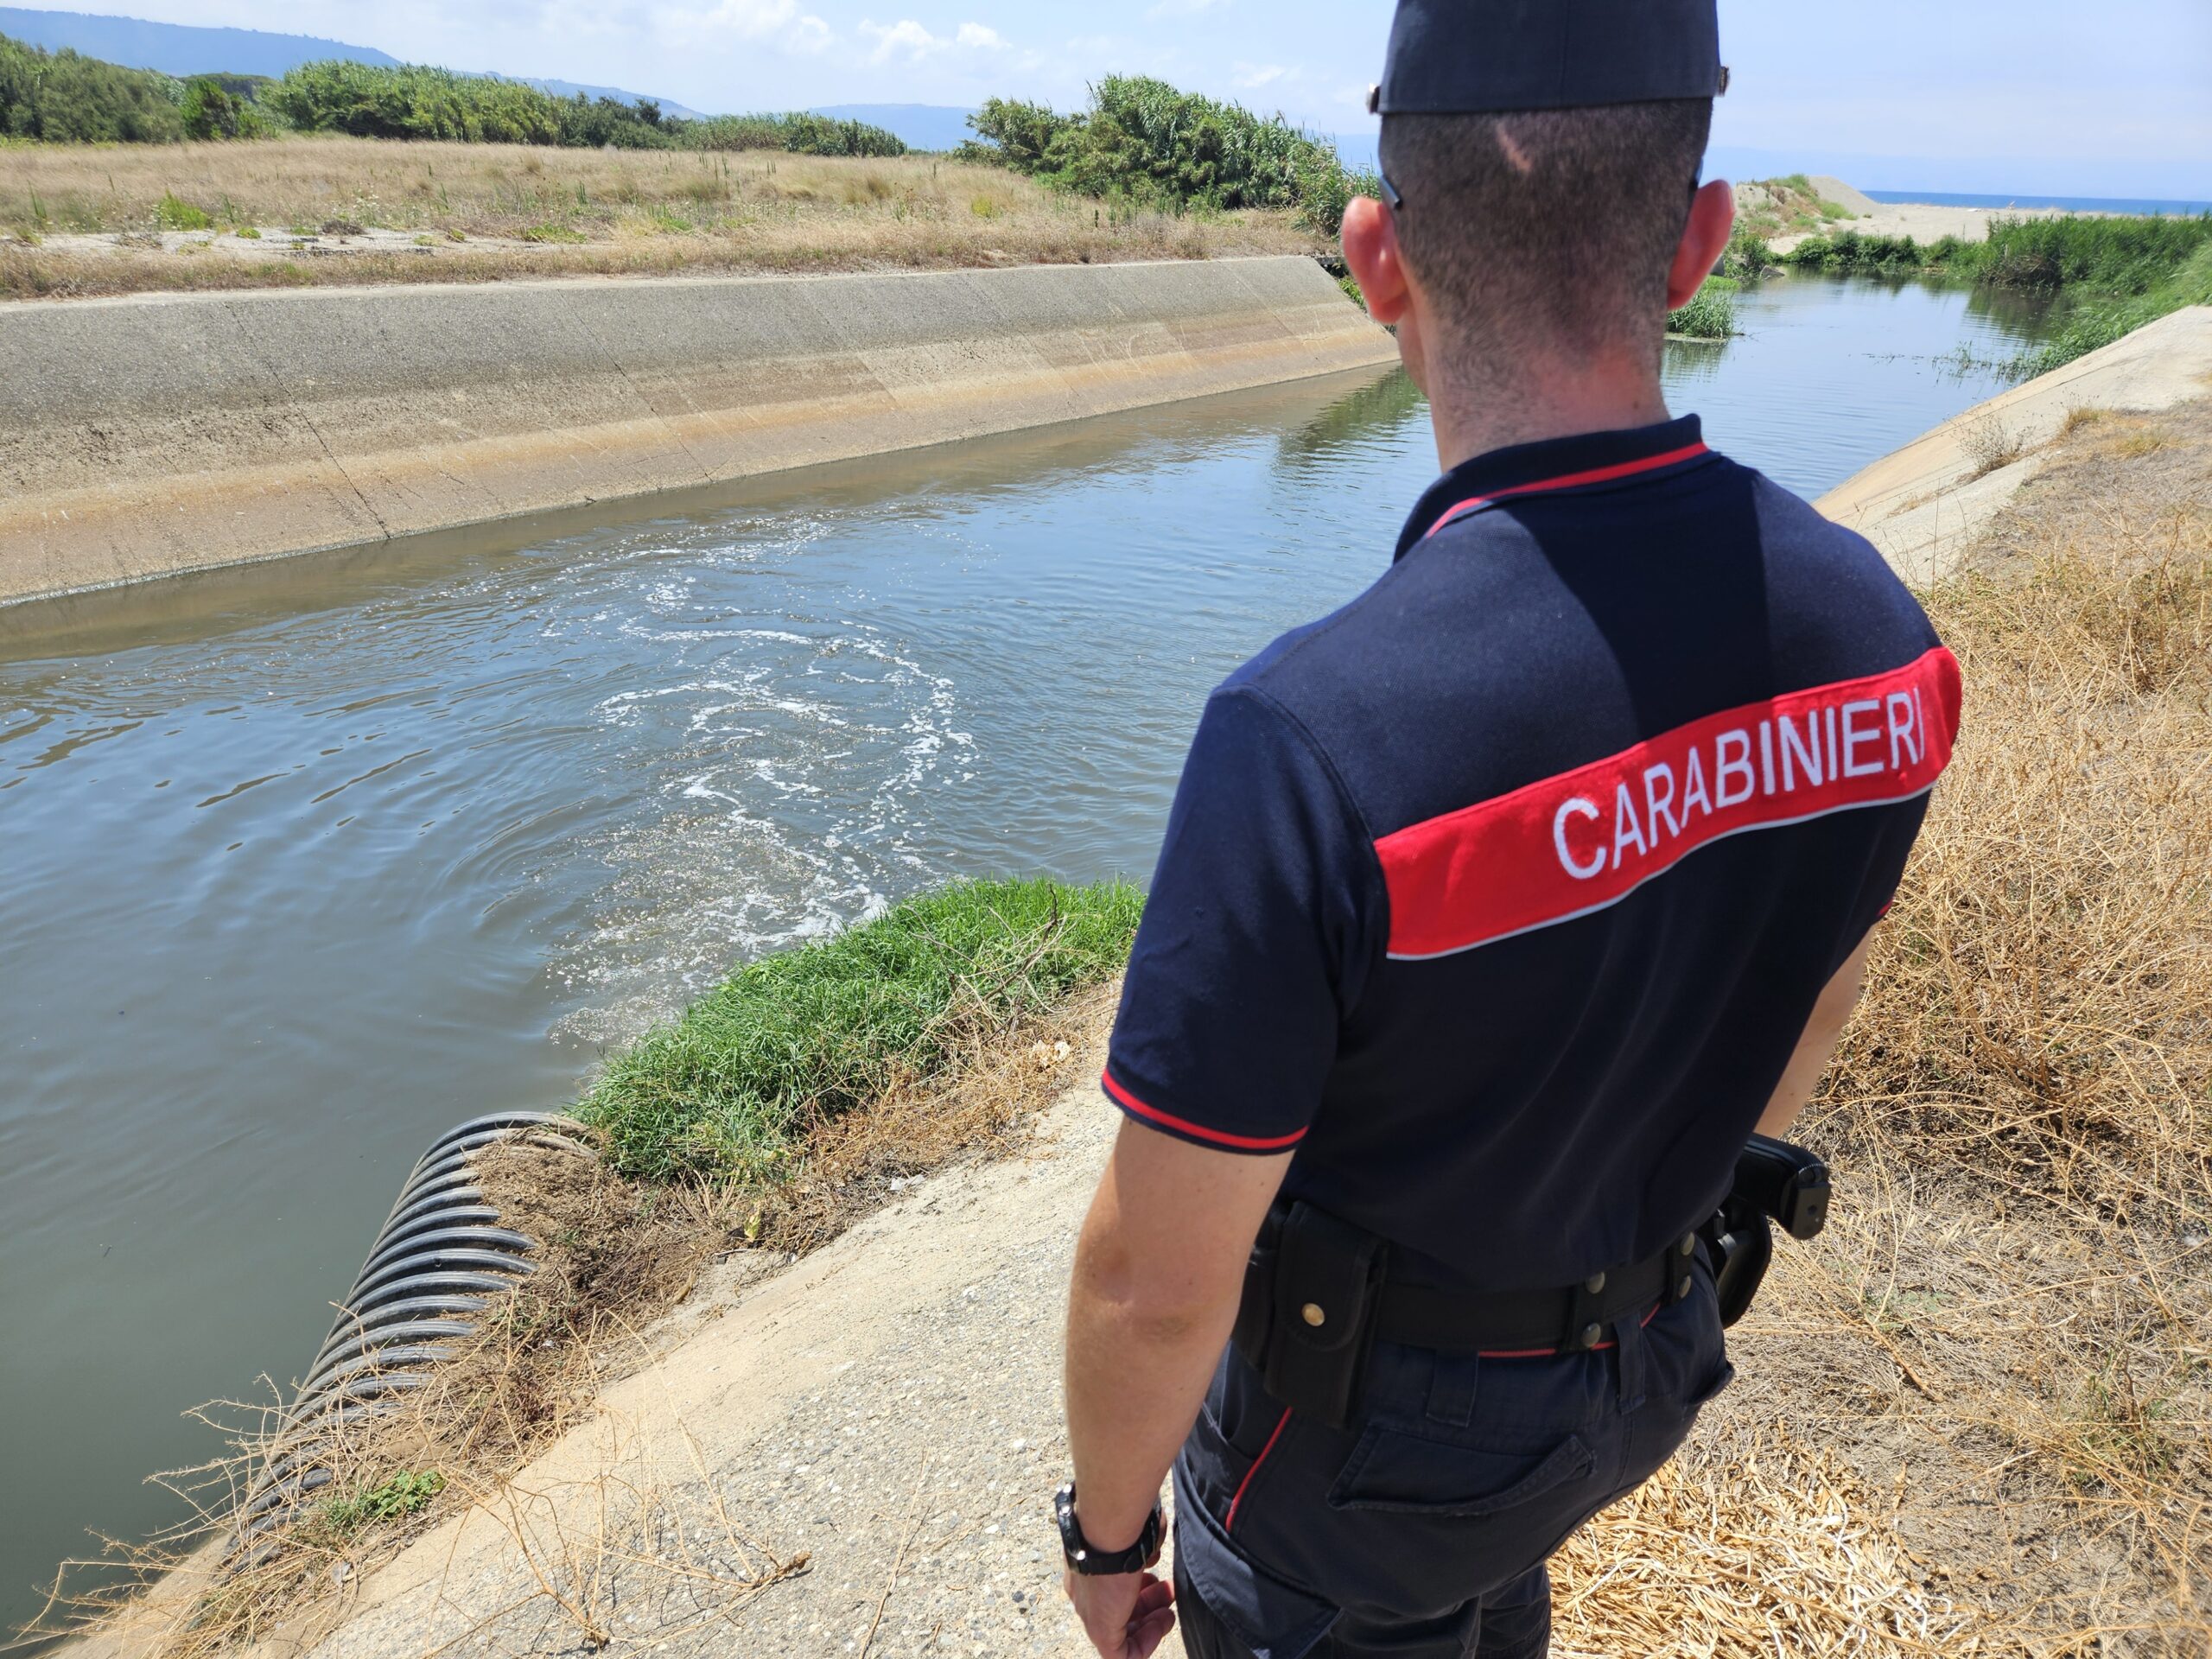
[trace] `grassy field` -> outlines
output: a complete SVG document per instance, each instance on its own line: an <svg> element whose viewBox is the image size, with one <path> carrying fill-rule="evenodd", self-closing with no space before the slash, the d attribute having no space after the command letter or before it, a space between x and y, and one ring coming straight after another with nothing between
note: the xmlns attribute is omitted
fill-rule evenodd
<svg viewBox="0 0 2212 1659"><path fill-rule="evenodd" d="M772 152L612 151L518 145L408 143L318 135L252 143L142 146L0 145L0 297L72 296L147 291L373 282L481 281L509 276L914 269L1317 251L1326 241L1286 209L1173 213L1085 200L996 167L928 156L875 159L803 156Z"/></svg>

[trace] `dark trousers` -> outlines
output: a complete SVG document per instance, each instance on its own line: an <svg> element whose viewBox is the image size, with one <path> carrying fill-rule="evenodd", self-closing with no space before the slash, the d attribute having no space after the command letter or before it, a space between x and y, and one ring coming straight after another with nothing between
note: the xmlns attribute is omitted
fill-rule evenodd
<svg viewBox="0 0 2212 1659"><path fill-rule="evenodd" d="M1593 1514L1649 1479L1687 1439L1700 1408L1731 1379L1709 1276L1700 1274L1694 1294L1642 1322L1624 1321L1600 1351L1524 1357L1460 1356L1378 1344L1356 1416L1342 1429L1285 1412L1235 1351L1226 1354L1176 1469L1178 1612L1190 1659L1541 1659L1548 1649L1551 1611L1546 1560Z"/></svg>
<svg viewBox="0 0 2212 1659"><path fill-rule="evenodd" d="M1376 1620L1354 1611L1341 1612L1308 1654L1308 1659L1363 1659L1386 1655L1394 1659L1541 1659L1548 1654L1551 1620L1551 1588L1548 1570L1541 1566L1512 1584L1468 1605L1434 1618ZM1253 1651L1205 1603L1185 1574L1179 1571L1176 1580L1178 1626L1188 1659L1249 1659Z"/></svg>

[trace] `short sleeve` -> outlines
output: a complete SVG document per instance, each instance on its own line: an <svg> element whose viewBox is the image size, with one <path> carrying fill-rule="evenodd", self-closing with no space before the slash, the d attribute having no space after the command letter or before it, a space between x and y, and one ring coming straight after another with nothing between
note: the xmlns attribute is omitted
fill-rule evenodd
<svg viewBox="0 0 2212 1659"><path fill-rule="evenodd" d="M1217 1148L1259 1155L1292 1149L1311 1126L1336 1054L1338 1031L1387 933L1386 899L1373 849L1337 776L1302 729L1263 693L1232 685L1211 698L1185 766L1127 977L1103 1082L1108 1095L1130 1116L1168 1134Z"/></svg>

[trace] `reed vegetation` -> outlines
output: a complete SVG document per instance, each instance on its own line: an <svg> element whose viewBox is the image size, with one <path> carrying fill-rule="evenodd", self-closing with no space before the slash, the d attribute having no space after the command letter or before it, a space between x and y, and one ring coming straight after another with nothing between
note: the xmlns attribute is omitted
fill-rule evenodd
<svg viewBox="0 0 2212 1659"><path fill-rule="evenodd" d="M1864 236L1847 230L1806 240L1780 259L1788 265L1827 272L1894 277L1928 276L1993 288L2039 291L2062 297L2065 306L2054 337L2011 365L2019 374L2045 373L2184 306L2212 303L2212 213L2193 217L2061 217L1995 221L1983 243L1948 237L1923 245L1909 237Z"/></svg>
<svg viewBox="0 0 2212 1659"><path fill-rule="evenodd" d="M1723 340L1736 334L1733 297L1741 287L1732 277L1719 275L1707 277L1697 293L1686 306L1669 314L1666 331L1671 335L1693 340Z"/></svg>

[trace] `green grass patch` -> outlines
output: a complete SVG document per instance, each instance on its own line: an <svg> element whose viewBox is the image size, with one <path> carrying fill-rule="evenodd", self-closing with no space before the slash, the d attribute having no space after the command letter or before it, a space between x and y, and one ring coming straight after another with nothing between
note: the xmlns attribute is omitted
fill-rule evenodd
<svg viewBox="0 0 2212 1659"><path fill-rule="evenodd" d="M1735 334L1733 296L1739 291L1739 283L1728 276L1709 276L1687 306L1670 314L1667 327L1668 334L1699 340L1725 340Z"/></svg>
<svg viewBox="0 0 2212 1659"><path fill-rule="evenodd" d="M204 209L170 193L165 193L156 208L157 221L166 229L181 231L200 231L213 228L213 217Z"/></svg>
<svg viewBox="0 0 2212 1659"><path fill-rule="evenodd" d="M407 1518L422 1511L446 1487L444 1475L433 1471L397 1473L375 1487L324 1500L315 1510L313 1519L325 1533L343 1538L370 1524Z"/></svg>
<svg viewBox="0 0 2212 1659"><path fill-rule="evenodd" d="M1141 912L1141 894L1124 883L1070 887L1043 880L968 881L920 896L828 939L747 965L674 1023L649 1035L610 1066L576 1114L607 1134L610 1160L626 1174L663 1179L690 1173L772 1184L793 1168L804 1135L817 1122L873 1103L894 1089L952 1077L982 1040L1121 970Z"/></svg>
<svg viewBox="0 0 2212 1659"><path fill-rule="evenodd" d="M570 226L546 222L520 232L520 239L527 243L540 244L583 243L587 238L584 233Z"/></svg>

